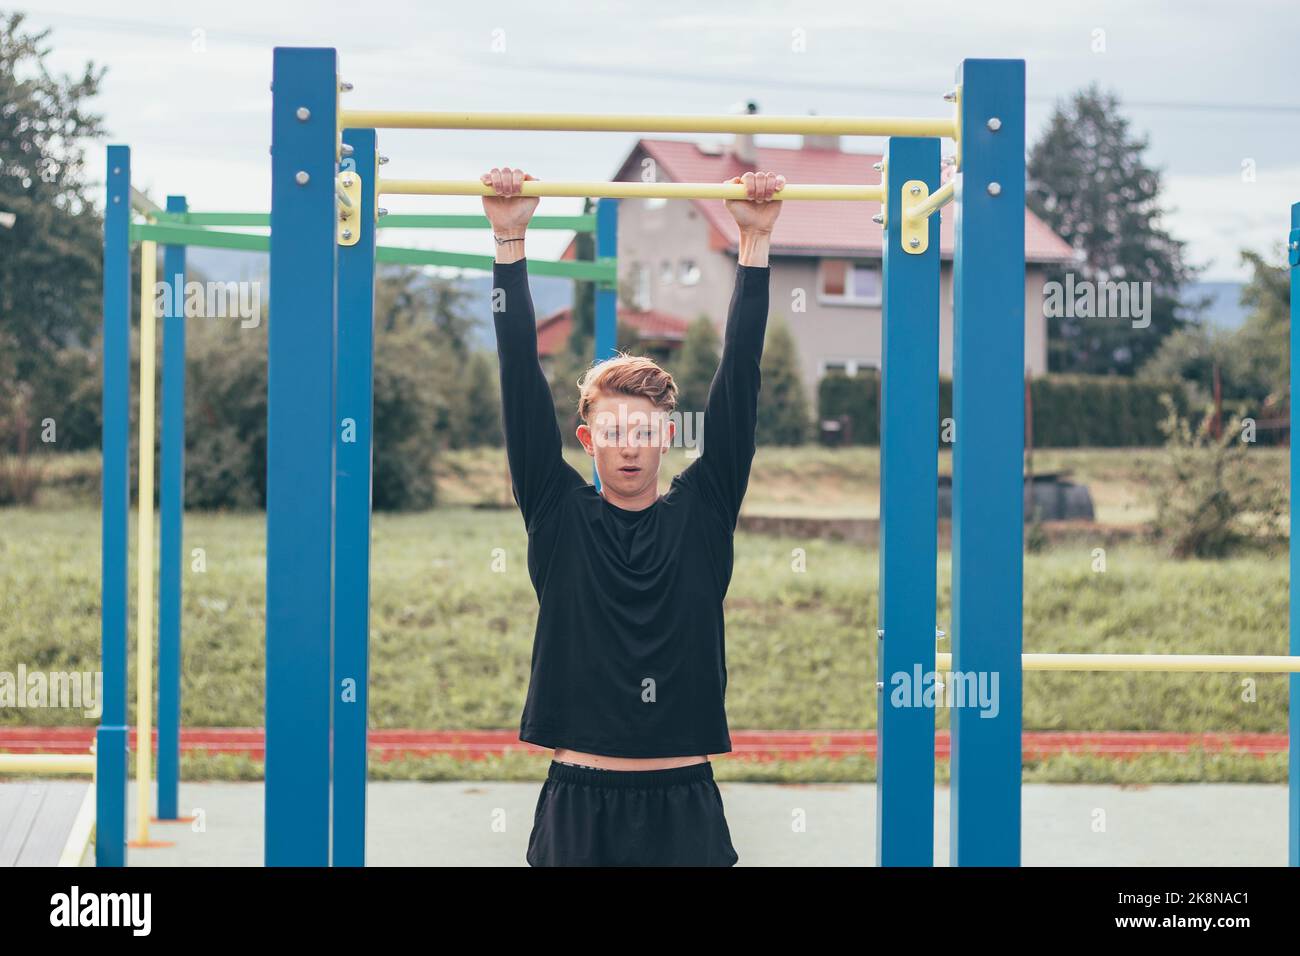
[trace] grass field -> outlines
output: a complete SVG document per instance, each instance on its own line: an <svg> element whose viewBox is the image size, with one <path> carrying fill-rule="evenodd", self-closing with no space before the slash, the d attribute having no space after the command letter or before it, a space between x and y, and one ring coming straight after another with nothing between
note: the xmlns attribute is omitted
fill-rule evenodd
<svg viewBox="0 0 1300 956"><path fill-rule="evenodd" d="M517 511L481 507L506 488L499 453L475 452L444 462L441 488L446 506L425 514L376 516L374 524L371 723L380 728L517 728L537 609L525 566L526 539ZM848 543L740 534L727 610L728 714L733 729L831 729L875 727L876 553ZM1025 650L1286 654L1287 566L1284 559L1260 554L1217 562L1173 562L1136 543L1110 546L1104 572L1095 571L1092 547L1081 543L1025 556ZM263 719L265 517L260 514L189 514L184 549L203 548L207 570L185 574L184 724L195 726L259 726ZM93 507L46 502L41 507L0 511L0 669L95 670L99 659L99 518ZM1025 730L1286 731L1287 685L1284 675L1031 674L1025 679ZM812 451L796 467L763 448L755 467L750 503L778 502L798 484L803 504L843 514L871 506L875 453ZM1071 757L1026 766L1026 780L1285 780L1285 759L1195 754L1123 762ZM1142 453L1078 453L1060 465L1132 489ZM746 770L745 779L865 779L875 771L868 760ZM376 767L376 776L464 777L464 770L435 759ZM187 776L246 777L258 769L237 758L189 758ZM65 710L0 710L0 723L67 724L77 720ZM535 759L474 767L472 775L536 775ZM940 626L950 621L949 554L940 554ZM793 550L806 550L806 572L792 570ZM490 568L497 547L508 556L504 573Z"/></svg>

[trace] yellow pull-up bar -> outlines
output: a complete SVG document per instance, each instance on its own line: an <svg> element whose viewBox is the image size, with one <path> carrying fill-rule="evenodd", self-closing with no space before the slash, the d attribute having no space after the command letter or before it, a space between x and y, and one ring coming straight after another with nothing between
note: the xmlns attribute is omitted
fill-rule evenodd
<svg viewBox="0 0 1300 956"><path fill-rule="evenodd" d="M1029 653L1022 655L1022 669L1026 671L1158 672L1245 673L1300 673L1300 656L1260 655L1216 655L1065 653ZM936 653L936 669L949 670L952 666L952 653Z"/></svg>
<svg viewBox="0 0 1300 956"><path fill-rule="evenodd" d="M642 198L747 199L746 186L739 184L609 182L551 182L525 181L521 186L522 195L543 197ZM878 202L883 201L884 187L878 184L788 184L773 196L780 200L840 200ZM497 194L491 187L475 180L380 180L377 191L382 195L439 195L492 196Z"/></svg>
<svg viewBox="0 0 1300 956"><path fill-rule="evenodd" d="M725 133L941 137L957 139L957 126L955 118L929 118L744 115L660 115L486 112L435 112L368 110L341 110L339 116L340 128L409 129L475 129L480 130L675 133Z"/></svg>

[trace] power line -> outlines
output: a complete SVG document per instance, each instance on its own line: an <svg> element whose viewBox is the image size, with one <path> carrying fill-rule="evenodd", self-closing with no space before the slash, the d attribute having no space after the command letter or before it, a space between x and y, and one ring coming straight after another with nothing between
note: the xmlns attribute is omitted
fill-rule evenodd
<svg viewBox="0 0 1300 956"><path fill-rule="evenodd" d="M517 57L505 58L491 53L490 69L520 72L587 75L603 77L616 76L671 83L702 83L714 86L742 86L748 89L792 89L843 94L865 94L937 100L940 92L894 86L796 78L766 74L716 74L687 71L666 71L661 68L586 64L540 59L520 61ZM252 46L264 47L284 43L284 36L171 24L55 12L45 17L99 31L158 36L189 36L194 28L203 28L212 41L231 41ZM1300 104L1122 99L1121 106L1127 109L1178 112L1220 112L1270 114L1300 114ZM348 47L358 53L397 49L387 44L355 44L350 37ZM1027 101L1052 104L1061 100L1061 95L1030 93Z"/></svg>

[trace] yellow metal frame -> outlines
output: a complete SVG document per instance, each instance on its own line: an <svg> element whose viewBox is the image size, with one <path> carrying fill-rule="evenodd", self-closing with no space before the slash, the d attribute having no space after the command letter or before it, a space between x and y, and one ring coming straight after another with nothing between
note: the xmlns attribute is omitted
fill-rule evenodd
<svg viewBox="0 0 1300 956"><path fill-rule="evenodd" d="M1240 655L1223 655L1038 653L1022 655L1022 667L1025 671L1154 672L1254 673L1300 673L1300 656ZM951 670L952 653L936 653L936 670Z"/></svg>
<svg viewBox="0 0 1300 956"><path fill-rule="evenodd" d="M720 133L944 137L956 138L957 124L953 118L795 116L746 114L708 115L662 115L494 112L443 112L345 109L339 112L339 128L543 131L664 133Z"/></svg>
<svg viewBox="0 0 1300 956"><path fill-rule="evenodd" d="M152 744L152 727L154 523L154 464L156 413L155 389L156 367L156 318L154 312L154 291L156 283L157 253L155 241L142 241L140 279L139 438L137 544L137 737L136 760L137 801L137 841L147 844L151 802L150 795Z"/></svg>
<svg viewBox="0 0 1300 956"><path fill-rule="evenodd" d="M340 246L354 246L360 239L360 223L359 212L362 207L362 177L354 170L347 170L337 176L339 200L339 220L337 228L337 241Z"/></svg>
<svg viewBox="0 0 1300 956"><path fill-rule="evenodd" d="M918 201L908 205L904 214L920 223L955 199L957 179L955 175L954 178L943 184L933 193L923 197Z"/></svg>
<svg viewBox="0 0 1300 956"><path fill-rule="evenodd" d="M550 182L528 181L522 184L522 195L543 197L644 198L746 199L746 188L739 184L609 182ZM379 195L439 195L494 196L492 187L473 180L405 180L385 179L378 182ZM844 185L836 184L788 184L774 196L780 200L838 200L880 202L884 199L884 187L877 184Z"/></svg>
<svg viewBox="0 0 1300 956"><path fill-rule="evenodd" d="M923 180L910 180L903 184L901 194L901 218L900 239L902 250L909 254L920 254L927 251L929 234L928 221L925 217L916 217L915 208L929 197L928 185Z"/></svg>

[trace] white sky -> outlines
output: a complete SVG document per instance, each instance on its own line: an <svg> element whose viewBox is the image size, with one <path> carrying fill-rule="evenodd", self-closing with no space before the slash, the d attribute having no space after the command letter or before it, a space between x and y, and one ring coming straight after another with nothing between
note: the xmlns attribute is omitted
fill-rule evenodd
<svg viewBox="0 0 1300 956"><path fill-rule="evenodd" d="M157 197L184 192L195 210L268 210L271 48L276 45L338 46L343 77L357 86L346 100L351 107L650 113L724 113L744 99L757 100L763 113L944 115L943 94L961 57L1012 56L1028 60L1030 142L1035 140L1055 101L1094 81L1119 93L1136 130L1150 137L1149 161L1164 170L1170 230L1189 242L1192 261L1209 265L1205 278L1241 278L1240 247L1275 253L1287 233L1290 203L1300 200L1300 99L1295 82L1300 12L1295 0L1030 2L1011 0L929 0L923 3L777 2L520 3L296 2L229 0L201 3L136 0L129 4L67 0L27 7L29 29L53 27L51 67L77 73L88 58L109 68L98 102L114 141L132 145L135 183ZM609 179L637 137L631 134L381 131L381 151L393 158L385 173L395 178L470 178L493 165L520 165L544 179ZM394 212L477 211L475 198L389 197L384 204ZM401 242L490 253L490 239L478 233L419 234L403 230ZM537 257L552 257L564 241L555 233L534 243ZM577 212L580 200L547 199L542 211ZM103 177L103 152L90 153L92 174ZM878 149L881 142L858 138L850 149ZM806 52L792 50L796 30L805 37ZM1098 31L1104 31L1104 52L1094 51Z"/></svg>

